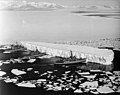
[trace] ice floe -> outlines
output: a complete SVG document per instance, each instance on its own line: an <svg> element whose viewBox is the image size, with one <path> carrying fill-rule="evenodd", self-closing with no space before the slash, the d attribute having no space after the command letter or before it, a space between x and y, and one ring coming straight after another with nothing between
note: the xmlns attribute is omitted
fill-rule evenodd
<svg viewBox="0 0 120 95"><path fill-rule="evenodd" d="M120 86L118 87L116 92L120 93Z"/></svg>
<svg viewBox="0 0 120 95"><path fill-rule="evenodd" d="M91 73L87 72L83 72L79 73L78 71L78 74L85 75L89 75Z"/></svg>
<svg viewBox="0 0 120 95"><path fill-rule="evenodd" d="M98 92L103 93L113 93L114 92L111 88L103 86L104 87L99 87L97 90Z"/></svg>
<svg viewBox="0 0 120 95"><path fill-rule="evenodd" d="M51 71L46 71L49 73L54 73Z"/></svg>
<svg viewBox="0 0 120 95"><path fill-rule="evenodd" d="M95 81L91 82L85 82L81 84L83 87L96 87L97 89L98 85L98 81Z"/></svg>
<svg viewBox="0 0 120 95"><path fill-rule="evenodd" d="M3 62L0 61L0 66L2 66Z"/></svg>
<svg viewBox="0 0 120 95"><path fill-rule="evenodd" d="M0 71L0 76L2 76L6 74L6 72L2 71Z"/></svg>
<svg viewBox="0 0 120 95"><path fill-rule="evenodd" d="M50 58L54 56L48 55L43 55L45 56L37 57L41 59L46 58Z"/></svg>
<svg viewBox="0 0 120 95"><path fill-rule="evenodd" d="M113 71L114 74L120 76L120 71Z"/></svg>
<svg viewBox="0 0 120 95"><path fill-rule="evenodd" d="M4 61L6 62L2 62L5 64L10 64L10 61Z"/></svg>
<svg viewBox="0 0 120 95"><path fill-rule="evenodd" d="M106 74L110 76L111 75L112 77L113 73L109 72L105 72Z"/></svg>
<svg viewBox="0 0 120 95"><path fill-rule="evenodd" d="M27 68L27 71L29 71L33 70L33 68Z"/></svg>
<svg viewBox="0 0 120 95"><path fill-rule="evenodd" d="M6 83L12 83L13 81L9 78L8 78L4 80Z"/></svg>
<svg viewBox="0 0 120 95"><path fill-rule="evenodd" d="M10 80L14 83L17 83L17 78L13 78Z"/></svg>
<svg viewBox="0 0 120 95"><path fill-rule="evenodd" d="M2 53L11 53L11 51L5 51Z"/></svg>
<svg viewBox="0 0 120 95"><path fill-rule="evenodd" d="M38 79L37 82L41 82L46 81L46 79Z"/></svg>
<svg viewBox="0 0 120 95"><path fill-rule="evenodd" d="M31 63L32 63L36 61L36 59L31 59L26 62Z"/></svg>
<svg viewBox="0 0 120 95"><path fill-rule="evenodd" d="M25 73L27 72L16 69L12 69L11 72L16 75L18 75L27 74Z"/></svg>
<svg viewBox="0 0 120 95"><path fill-rule="evenodd" d="M82 89L77 89L73 92L76 93L82 93L84 92L80 90Z"/></svg>
<svg viewBox="0 0 120 95"><path fill-rule="evenodd" d="M35 84L33 84L29 82L22 82L15 85L18 85L16 86L22 87L35 88L36 87Z"/></svg>
<svg viewBox="0 0 120 95"><path fill-rule="evenodd" d="M53 91L61 91L62 89L62 87L60 86L56 86L52 88L55 90Z"/></svg>
<svg viewBox="0 0 120 95"><path fill-rule="evenodd" d="M88 76L83 76L87 78L93 79L97 76L95 75L90 75Z"/></svg>

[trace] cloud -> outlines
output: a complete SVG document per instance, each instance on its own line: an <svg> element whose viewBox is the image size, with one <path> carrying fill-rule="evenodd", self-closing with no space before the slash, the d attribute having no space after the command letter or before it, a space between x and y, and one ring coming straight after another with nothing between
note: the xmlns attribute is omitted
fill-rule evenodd
<svg viewBox="0 0 120 95"><path fill-rule="evenodd" d="M3 10L44 10L44 9L48 10L52 10L64 8L64 6L53 3L43 2L35 2L21 1L0 1L0 9Z"/></svg>

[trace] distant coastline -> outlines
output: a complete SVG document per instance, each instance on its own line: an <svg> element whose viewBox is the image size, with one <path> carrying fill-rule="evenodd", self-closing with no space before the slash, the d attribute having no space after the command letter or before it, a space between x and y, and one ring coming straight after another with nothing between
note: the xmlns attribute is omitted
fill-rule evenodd
<svg viewBox="0 0 120 95"><path fill-rule="evenodd" d="M120 38L101 38L103 39L89 40L80 40L66 41L54 41L51 43L62 44L75 45L89 46L92 47L108 47L120 49ZM12 44L16 44L16 42L20 43L18 42L20 41L13 41L11 42L0 42L0 45Z"/></svg>
<svg viewBox="0 0 120 95"><path fill-rule="evenodd" d="M92 40L86 40L82 41L78 40L74 41L59 41L53 43L56 43L63 44L76 45L88 46L93 47L107 47L120 48L120 38L102 38L104 39Z"/></svg>

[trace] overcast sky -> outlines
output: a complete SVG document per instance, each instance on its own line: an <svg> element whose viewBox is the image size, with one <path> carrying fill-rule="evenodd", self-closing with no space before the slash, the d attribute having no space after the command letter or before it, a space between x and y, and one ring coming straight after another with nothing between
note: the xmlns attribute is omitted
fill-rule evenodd
<svg viewBox="0 0 120 95"><path fill-rule="evenodd" d="M41 2L51 2L59 4L68 5L97 5L102 4L115 5L119 5L118 1L120 1L120 0L0 0L1 1L28 1Z"/></svg>
<svg viewBox="0 0 120 95"><path fill-rule="evenodd" d="M58 11L52 11L48 12L38 11L35 12L31 11L7 11L1 12L0 10L0 41L14 41L19 40L38 41L51 41L70 40L79 40L94 39L104 37L114 37L119 36L120 31L119 33L120 27L119 28L120 20L114 19L97 17L93 17L81 16L70 13L72 12ZM116 0L116 3L115 0L25 0L28 1L38 1L51 2L56 3L62 5L76 5L83 4L88 5L92 4L94 5L107 4L111 5L118 4ZM108 2L108 1L112 1L113 2Z"/></svg>

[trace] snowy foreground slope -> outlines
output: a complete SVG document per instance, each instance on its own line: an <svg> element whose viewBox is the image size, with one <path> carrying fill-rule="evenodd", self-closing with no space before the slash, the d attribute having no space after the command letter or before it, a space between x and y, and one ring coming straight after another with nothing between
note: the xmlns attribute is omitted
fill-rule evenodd
<svg viewBox="0 0 120 95"><path fill-rule="evenodd" d="M114 54L112 50L102 49L95 48L91 47L83 46L72 45L56 44L51 43L37 42L31 42L21 41L21 44L25 47L30 50L37 50L44 53L54 56L69 57L71 56L71 52L69 51L72 51L74 57L75 56L77 58L85 58L88 60L86 61L99 63L101 64L108 65L112 64L113 58L114 58Z"/></svg>

